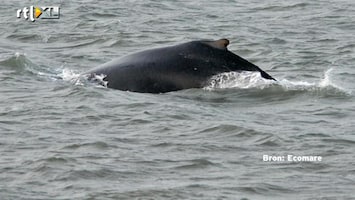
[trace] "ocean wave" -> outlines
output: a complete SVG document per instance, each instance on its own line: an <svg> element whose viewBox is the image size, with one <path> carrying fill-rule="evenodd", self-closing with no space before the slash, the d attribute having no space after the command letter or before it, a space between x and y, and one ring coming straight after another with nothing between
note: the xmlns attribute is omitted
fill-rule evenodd
<svg viewBox="0 0 355 200"><path fill-rule="evenodd" d="M4 60L0 61L0 65L6 67L3 69L6 69L6 74L8 74L8 76L19 75L25 75L32 76L40 78L50 79L55 80L59 78L56 75L56 70L60 70L58 69L54 69L44 65L40 65L30 60L25 53L16 52L14 55Z"/></svg>
<svg viewBox="0 0 355 200"><path fill-rule="evenodd" d="M17 52L14 55L4 60L0 61L0 65L4 66L11 70L19 72L24 70L27 68L31 69L28 67L30 66L34 66L34 62L33 64L26 56L26 54Z"/></svg>

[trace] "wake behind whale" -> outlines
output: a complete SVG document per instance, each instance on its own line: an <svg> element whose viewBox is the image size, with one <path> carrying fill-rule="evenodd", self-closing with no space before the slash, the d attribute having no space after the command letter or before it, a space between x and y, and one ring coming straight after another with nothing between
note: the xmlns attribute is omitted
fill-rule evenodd
<svg viewBox="0 0 355 200"><path fill-rule="evenodd" d="M331 68L323 72L323 77L321 77L317 80L313 81L297 80L281 79L277 81L263 78L258 71L225 72L210 77L203 88L206 91L215 91L235 89L240 90L240 89L250 91L250 90L270 92L275 92L283 95L288 92L303 92L323 96L340 96L344 97L353 95L353 90L348 88L344 88L343 84L339 84L336 80L337 76L335 68ZM84 86L93 85L99 87L107 87L108 82L104 80L106 76L102 75L95 75L96 82L93 84L88 80L86 75L83 76L80 72L69 68L58 67L54 68L49 66L41 66L31 60L23 54L17 53L11 57L0 61L0 65L1 65L10 71L2 71L3 75L10 72L12 77L19 80L23 78L17 76L36 76L38 80L49 81L63 80L77 86Z"/></svg>

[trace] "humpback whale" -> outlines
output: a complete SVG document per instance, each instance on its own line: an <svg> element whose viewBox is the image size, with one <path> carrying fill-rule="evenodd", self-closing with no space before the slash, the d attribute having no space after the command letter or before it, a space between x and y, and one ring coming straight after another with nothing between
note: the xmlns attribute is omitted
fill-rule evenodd
<svg viewBox="0 0 355 200"><path fill-rule="evenodd" d="M229 39L221 39L213 41L207 40L193 41L177 45L146 50L128 55L121 58L115 59L89 71L83 74L88 75L89 79L93 79L97 75L103 75L103 81L107 83L106 86L110 88L127 91L147 93L162 93L192 88L204 88L212 76L222 73L227 72L255 71L260 73L263 78L268 79L275 80L275 79L255 65L243 58L233 53L226 48L229 44Z"/></svg>

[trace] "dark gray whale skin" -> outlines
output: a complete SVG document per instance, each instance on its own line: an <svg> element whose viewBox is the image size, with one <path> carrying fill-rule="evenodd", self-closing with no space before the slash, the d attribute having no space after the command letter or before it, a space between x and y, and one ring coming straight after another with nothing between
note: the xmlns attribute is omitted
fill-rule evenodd
<svg viewBox="0 0 355 200"><path fill-rule="evenodd" d="M255 65L228 50L227 47L229 42L226 38L214 41L209 41L205 40L199 41L194 41L172 46L147 50L132 54L106 63L85 73L91 79L97 75L105 75L104 81L107 81L107 87L127 91L147 93L162 93L191 88L200 88L204 87L212 76L225 72L239 71L260 71L262 78L274 80L275 79Z"/></svg>

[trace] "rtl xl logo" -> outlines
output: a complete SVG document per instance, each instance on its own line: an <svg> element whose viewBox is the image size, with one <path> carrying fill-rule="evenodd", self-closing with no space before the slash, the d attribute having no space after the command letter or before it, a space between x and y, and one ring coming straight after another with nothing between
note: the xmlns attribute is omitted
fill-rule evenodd
<svg viewBox="0 0 355 200"><path fill-rule="evenodd" d="M22 9L18 9L17 12L17 18L21 18L21 15L24 15L23 16L26 20L29 19L33 22L38 18L45 19L59 19L60 17L60 8L57 6L43 6L39 7L31 6L28 8L29 7L25 7Z"/></svg>

